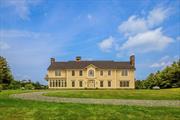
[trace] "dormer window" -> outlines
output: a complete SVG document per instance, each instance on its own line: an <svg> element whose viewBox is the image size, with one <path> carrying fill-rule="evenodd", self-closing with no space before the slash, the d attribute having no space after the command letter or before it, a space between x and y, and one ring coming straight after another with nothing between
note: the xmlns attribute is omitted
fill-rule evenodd
<svg viewBox="0 0 180 120"><path fill-rule="evenodd" d="M94 70L89 70L88 73L89 78L90 77L94 77Z"/></svg>

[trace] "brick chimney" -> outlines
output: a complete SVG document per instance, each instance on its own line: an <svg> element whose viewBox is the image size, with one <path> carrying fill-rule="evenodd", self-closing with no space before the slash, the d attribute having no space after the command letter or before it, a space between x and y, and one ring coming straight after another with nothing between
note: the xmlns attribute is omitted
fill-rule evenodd
<svg viewBox="0 0 180 120"><path fill-rule="evenodd" d="M130 64L133 66L135 66L135 55L131 55L130 58Z"/></svg>
<svg viewBox="0 0 180 120"><path fill-rule="evenodd" d="M55 58L51 58L51 63L52 65L55 61Z"/></svg>
<svg viewBox="0 0 180 120"><path fill-rule="evenodd" d="M76 62L82 61L81 60L81 56L77 56L76 58Z"/></svg>

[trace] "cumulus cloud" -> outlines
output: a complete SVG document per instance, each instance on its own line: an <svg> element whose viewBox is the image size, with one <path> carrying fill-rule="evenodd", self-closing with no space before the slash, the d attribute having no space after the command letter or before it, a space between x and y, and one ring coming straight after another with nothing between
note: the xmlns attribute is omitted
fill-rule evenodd
<svg viewBox="0 0 180 120"><path fill-rule="evenodd" d="M113 46L115 40L114 39L111 35L110 37L103 40L98 44L100 48L103 52L110 52L110 50Z"/></svg>
<svg viewBox="0 0 180 120"><path fill-rule="evenodd" d="M165 68L165 67L170 65L174 62L172 61L176 61L178 58L178 56L171 57L169 56L165 56L163 57L158 61L154 63L149 66L151 68Z"/></svg>
<svg viewBox="0 0 180 120"><path fill-rule="evenodd" d="M155 8L151 11L150 11L148 15L146 16L148 17L139 17L135 15L130 16L127 21L122 22L119 26L118 28L120 32L124 33L126 37L127 36L132 35L142 32L144 32L162 23L165 19L166 18L169 16L169 9L159 8Z"/></svg>
<svg viewBox="0 0 180 120"><path fill-rule="evenodd" d="M149 12L146 16L142 17L138 17L137 15L133 15L128 18L128 20L121 23L118 28L119 31L124 34L124 35L127 40L121 45L119 45L119 50L125 50L131 52L140 52L142 53L154 51L160 51L167 47L169 44L173 42L173 39L164 34L161 27L158 28L157 26L158 26L163 22L164 22L166 18L170 15L169 12L170 9L169 8L165 9L161 7L157 8L155 8Z"/></svg>
<svg viewBox="0 0 180 120"><path fill-rule="evenodd" d="M126 49L133 50L137 52L143 52L156 51L160 51L164 49L169 43L173 42L173 41L170 37L166 36L162 33L161 28L158 28L154 30L145 31L147 32L140 33L134 36L129 37L127 41L122 45L120 49L122 50Z"/></svg>
<svg viewBox="0 0 180 120"><path fill-rule="evenodd" d="M21 19L26 20L24 19L29 19L30 9L30 7L35 5L39 4L41 0L1 0L0 4L1 2L2 6L7 7L8 7L12 8L12 12L16 13Z"/></svg>
<svg viewBox="0 0 180 120"><path fill-rule="evenodd" d="M156 8L149 12L149 14L147 18L147 23L149 27L153 27L160 24L169 16L169 12L170 8L164 9L166 8L159 7L161 8Z"/></svg>
<svg viewBox="0 0 180 120"><path fill-rule="evenodd" d="M133 35L137 33L147 31L148 27L147 29L146 20L143 18L139 18L136 16L132 16L126 21L125 21L118 27L119 31L125 34L125 36Z"/></svg>

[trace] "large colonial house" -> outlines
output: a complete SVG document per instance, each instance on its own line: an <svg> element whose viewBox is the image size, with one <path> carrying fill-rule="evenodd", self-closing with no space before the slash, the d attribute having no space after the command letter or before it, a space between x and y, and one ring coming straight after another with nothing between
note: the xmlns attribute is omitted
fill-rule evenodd
<svg viewBox="0 0 180 120"><path fill-rule="evenodd" d="M68 61L56 62L54 58L51 58L51 63L49 67L48 68L47 74L45 78L48 82L48 86L49 88L60 89L64 88L71 89L75 89L92 88L97 89L95 88L102 89L117 89L121 88L126 89L134 89L135 87L135 56L133 55L131 56L130 57L130 61L123 62L115 61L104 61L106 60L100 61L91 61L81 60L80 56L76 57L76 60L72 61Z"/></svg>

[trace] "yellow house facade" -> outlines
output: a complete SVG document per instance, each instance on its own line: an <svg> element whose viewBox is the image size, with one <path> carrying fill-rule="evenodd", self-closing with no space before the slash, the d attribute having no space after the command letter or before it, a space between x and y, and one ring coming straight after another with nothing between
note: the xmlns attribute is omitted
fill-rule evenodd
<svg viewBox="0 0 180 120"><path fill-rule="evenodd" d="M85 61L81 60L81 57L76 57L76 60L72 61L56 62L54 58L51 58L51 63L49 67L48 68L47 74L45 78L48 82L48 87L54 89L66 89L64 88L71 89L98 89L128 89L134 89L135 87L135 56L133 55L131 56L130 57L130 61L123 62L115 61Z"/></svg>

